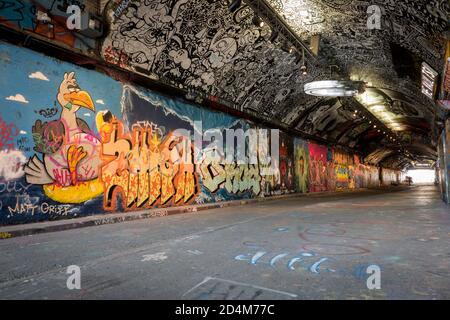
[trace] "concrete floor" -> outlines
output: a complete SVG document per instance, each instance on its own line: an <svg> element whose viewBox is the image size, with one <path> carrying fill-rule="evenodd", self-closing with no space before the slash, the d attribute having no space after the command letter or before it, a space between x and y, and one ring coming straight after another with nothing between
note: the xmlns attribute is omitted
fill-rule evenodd
<svg viewBox="0 0 450 320"><path fill-rule="evenodd" d="M435 187L422 186L401 191L391 192L375 190L328 195L319 195L270 201L251 205L211 210L195 213L107 225L1 240L0 245L0 299L114 299L118 298L181 299L443 299L450 299L450 208L443 204ZM81 290L68 290L66 286L68 265L81 266ZM367 285L367 266L377 264L381 270L381 289L368 290Z"/></svg>

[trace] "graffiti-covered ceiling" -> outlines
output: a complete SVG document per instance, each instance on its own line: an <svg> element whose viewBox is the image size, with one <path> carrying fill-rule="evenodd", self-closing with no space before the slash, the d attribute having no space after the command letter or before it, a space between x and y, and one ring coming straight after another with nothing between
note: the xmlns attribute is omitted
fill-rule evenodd
<svg viewBox="0 0 450 320"><path fill-rule="evenodd" d="M262 26L254 23L254 10L244 0L236 10L229 10L230 0L130 0L109 2L105 10L110 24L108 34L102 45L102 56L107 61L186 90L193 90L228 101L233 107L267 120L276 121L308 134L326 139L331 143L338 143L373 153L373 144L396 153L399 148L403 153L413 141L411 135L422 141L423 145L434 150L433 125L435 117L435 105L420 91L420 65L423 60L438 72L443 69L444 40L442 34L446 27L449 6L447 0L421 1L404 0L400 1L312 0L265 0L272 8L306 44L313 35L320 35L320 46L317 60L305 55L308 72L305 76L300 70L302 54L286 52L284 39L276 36L267 23ZM366 96L361 98L323 99L306 95L303 91L303 85L310 81L330 78L330 65L336 65L340 76L369 83ZM381 30L369 30L367 7L376 4L381 10ZM389 154L380 149L373 161L380 164ZM433 159L436 155L418 146L415 151ZM369 99L376 99L377 108L383 108L377 113ZM376 129L374 115L382 123Z"/></svg>

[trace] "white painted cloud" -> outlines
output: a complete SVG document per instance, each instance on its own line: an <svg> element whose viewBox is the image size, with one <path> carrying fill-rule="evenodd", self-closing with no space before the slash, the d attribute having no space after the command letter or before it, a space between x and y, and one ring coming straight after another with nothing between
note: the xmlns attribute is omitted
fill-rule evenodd
<svg viewBox="0 0 450 320"><path fill-rule="evenodd" d="M27 160L25 156L21 151L15 150L11 151L9 150L2 150L0 153L0 178L8 180L20 178L24 175L23 165L25 164Z"/></svg>
<svg viewBox="0 0 450 320"><path fill-rule="evenodd" d="M49 80L42 72L38 71L31 73L28 77L31 79L43 80L44 81L49 81Z"/></svg>
<svg viewBox="0 0 450 320"><path fill-rule="evenodd" d="M20 130L20 134L24 135L28 133L27 132L23 130Z"/></svg>
<svg viewBox="0 0 450 320"><path fill-rule="evenodd" d="M92 114L86 113L85 112L84 116L90 117L91 115Z"/></svg>
<svg viewBox="0 0 450 320"><path fill-rule="evenodd" d="M104 105L105 104L103 100L102 99L98 99L97 101L96 99L96 103Z"/></svg>
<svg viewBox="0 0 450 320"><path fill-rule="evenodd" d="M19 102L24 103L29 103L29 101L27 101L25 97L21 94L15 94L17 95L13 96L6 97L6 100Z"/></svg>

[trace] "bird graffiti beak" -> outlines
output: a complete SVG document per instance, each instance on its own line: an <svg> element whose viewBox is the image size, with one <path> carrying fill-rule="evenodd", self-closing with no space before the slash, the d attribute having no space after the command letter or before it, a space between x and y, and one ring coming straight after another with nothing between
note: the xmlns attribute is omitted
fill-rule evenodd
<svg viewBox="0 0 450 320"><path fill-rule="evenodd" d="M64 94L64 98L74 105L78 105L79 106L84 107L90 110L95 111L95 107L92 99L88 92L84 91L76 91L66 94Z"/></svg>

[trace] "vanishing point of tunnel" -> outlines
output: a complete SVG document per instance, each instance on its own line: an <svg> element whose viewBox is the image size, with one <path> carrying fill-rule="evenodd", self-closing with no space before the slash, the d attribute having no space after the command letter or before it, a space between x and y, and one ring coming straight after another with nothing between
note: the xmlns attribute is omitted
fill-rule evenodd
<svg viewBox="0 0 450 320"><path fill-rule="evenodd" d="M193 306L200 300L450 300L450 42L448 1L313 0L0 0L0 300L175 300L183 304L172 305L171 315L211 317L216 310ZM255 310L244 304L244 312L255 314Z"/></svg>

